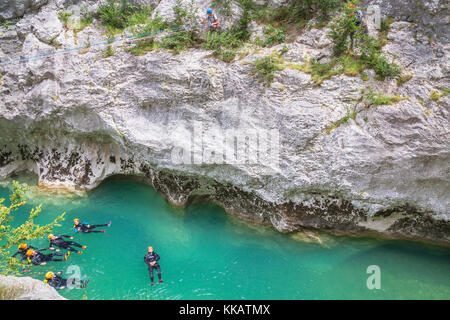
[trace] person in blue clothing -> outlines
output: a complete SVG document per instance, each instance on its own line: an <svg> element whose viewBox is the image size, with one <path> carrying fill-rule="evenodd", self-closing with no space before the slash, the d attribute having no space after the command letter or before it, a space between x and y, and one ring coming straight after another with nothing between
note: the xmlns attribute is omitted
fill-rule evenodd
<svg viewBox="0 0 450 320"><path fill-rule="evenodd" d="M207 9L207 13L206 18L202 19L199 23L203 23L207 22L207 27L206 27L208 31L217 31L219 27L219 20L215 14L214 14L212 9Z"/></svg>
<svg viewBox="0 0 450 320"><path fill-rule="evenodd" d="M160 266L158 262L160 259L159 255L155 252L154 253L153 247L148 247L148 252L144 257L144 262L147 264L150 276L152 287L155 283L154 282L153 269L156 269L158 275L159 283L160 283L164 282L161 279L161 271Z"/></svg>
<svg viewBox="0 0 450 320"><path fill-rule="evenodd" d="M105 230L93 230L94 228L101 227L108 227L111 225L111 221L110 221L106 224L91 225L87 223L81 223L79 219L74 219L74 230L75 232L90 233L103 233L107 231Z"/></svg>

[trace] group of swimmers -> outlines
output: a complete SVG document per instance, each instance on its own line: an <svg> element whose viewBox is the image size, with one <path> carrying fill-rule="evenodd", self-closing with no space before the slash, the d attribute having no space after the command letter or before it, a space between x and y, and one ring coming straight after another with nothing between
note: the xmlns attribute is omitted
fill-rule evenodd
<svg viewBox="0 0 450 320"><path fill-rule="evenodd" d="M22 261L26 261L31 265L46 265L48 261L67 261L68 258L71 252L82 253L80 249L84 249L87 247L75 242L63 239L66 238L73 240L72 236L65 235L57 236L49 233L48 238L50 243L48 248L40 249L24 243L19 243L18 250L13 256L14 257L20 255ZM62 289L66 287L68 283L68 280L61 277L62 272L55 273L52 271L47 271L44 282L57 289ZM91 233L103 233L107 230L94 230L95 228L102 227L109 227L111 223L96 225L90 225L87 223L80 223L80 219L74 219L74 232ZM88 280L79 282L78 286L83 288L87 286ZM48 250L55 251L55 252L48 254L42 252ZM60 253L60 249L67 250L66 254ZM30 271L30 267L27 267L22 270L26 272Z"/></svg>
<svg viewBox="0 0 450 320"><path fill-rule="evenodd" d="M82 253L81 249L85 249L85 246L73 241L73 237L66 235L57 236L53 234L48 234L49 244L49 248L39 249L25 243L19 243L18 250L12 257L20 255L22 260L34 265L45 265L49 261L67 261L71 252ZM144 262L147 264L152 286L154 283L153 271L156 270L158 275L159 283L163 282L161 278L161 269L158 262L160 259L159 255L154 251L152 247L148 247L148 252L144 257ZM44 282L57 289L63 289L68 286L68 279L61 277L62 272L47 271ZM99 227L110 227L111 221L106 224L91 225L87 223L81 223L79 219L74 219L74 231L84 233L103 233L107 230L93 230ZM77 279L78 284L71 284L81 288L85 288L89 280L82 281ZM47 250L56 251L47 255L42 252ZM22 270L27 273L31 269L27 267ZM59 252L60 249L67 250L65 254Z"/></svg>

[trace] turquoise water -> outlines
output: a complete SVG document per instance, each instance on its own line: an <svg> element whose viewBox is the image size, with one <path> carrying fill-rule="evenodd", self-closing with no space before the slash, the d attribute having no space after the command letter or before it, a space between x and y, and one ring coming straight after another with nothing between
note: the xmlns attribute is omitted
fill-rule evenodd
<svg viewBox="0 0 450 320"><path fill-rule="evenodd" d="M301 241L292 236L281 234L273 230L243 223L227 215L221 208L211 204L199 203L191 205L185 209L173 208L149 186L132 181L113 180L106 182L93 191L80 195L57 193L34 188L28 193L29 200L23 215L19 214L15 222L21 222L31 206L43 203L43 212L36 222L47 223L58 214L67 211L66 219L54 233L74 235L74 240L88 246L82 255L73 254L67 262L52 262L47 266L34 267L28 275L42 280L47 270L66 271L69 266L79 266L83 279L91 279L87 289L64 289L59 292L69 299L313 299L450 299L450 250L408 242L326 237L323 245ZM148 272L143 260L148 245L152 245L161 257L160 261L164 283L151 287ZM74 234L72 230L72 219L77 217L92 224L104 223L112 219L112 224L105 234ZM379 265L381 272L381 290L368 290L366 280L370 275L365 271L369 265ZM8 197L10 185L2 184L0 188L0 197ZM49 244L45 239L32 242L41 248Z"/></svg>

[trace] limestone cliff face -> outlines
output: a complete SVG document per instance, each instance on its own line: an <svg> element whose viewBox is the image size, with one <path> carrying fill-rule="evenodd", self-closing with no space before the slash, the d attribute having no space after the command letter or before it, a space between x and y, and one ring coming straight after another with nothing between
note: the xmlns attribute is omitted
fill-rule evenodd
<svg viewBox="0 0 450 320"><path fill-rule="evenodd" d="M122 48L133 44L120 42L113 44L115 55L103 58L105 47L98 46L72 53L0 66L0 178L22 170L30 170L37 174L41 185L85 189L94 188L106 178L117 174L143 177L172 202L180 206L197 197L221 203L229 212L247 219L271 224L283 233L309 228L341 233L381 232L381 234L450 242L450 214L449 95L436 101L430 98L431 93L449 89L448 1L421 1L422 8L404 10L404 1L364 1L381 5L383 15L396 17L383 50L390 60L395 58L413 78L400 86L395 80L377 81L372 70L367 70L369 80L341 75L335 76L318 86L312 82L310 75L291 68L276 72L274 81L270 87L259 81L251 62L282 48L286 44L257 50L249 49L249 54L228 64L213 58L208 50L192 49L176 55L164 50L150 52L142 56L132 55ZM63 9L76 11L79 1L50 0L41 6L30 7L13 28L0 28L0 61L55 51L54 43L59 43L63 49L104 41L103 29L98 21L77 33L65 27L56 14ZM194 126L201 122L204 146L217 145L217 136L229 129L236 130L237 140L245 141L250 131L274 130L279 133L279 167L264 161L257 164L180 164L173 161L173 150L195 146ZM313 28L298 35L295 41L287 44L289 51L283 56L288 63L302 64L312 57L325 62L331 54L331 42L326 29ZM394 105L366 107L361 101L369 87L374 91L409 98ZM356 117L332 130L325 130L352 111L356 112ZM162 10L174 1L148 1ZM99 2L87 1L88 8L95 9ZM211 1L198 1L199 8L207 7ZM427 35L432 28L446 31ZM269 5L284 5L279 1L269 1Z"/></svg>

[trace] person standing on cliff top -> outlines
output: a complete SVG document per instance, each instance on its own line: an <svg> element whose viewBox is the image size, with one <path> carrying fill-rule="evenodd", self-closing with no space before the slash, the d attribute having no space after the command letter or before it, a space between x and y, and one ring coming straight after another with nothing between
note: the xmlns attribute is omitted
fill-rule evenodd
<svg viewBox="0 0 450 320"><path fill-rule="evenodd" d="M154 283L153 269L156 269L158 275L159 283L160 283L164 282L161 279L161 271L160 266L158 262L160 259L159 255L155 252L154 253L153 247L148 247L148 253L144 256L144 260L148 267L149 272L152 286L156 283Z"/></svg>

